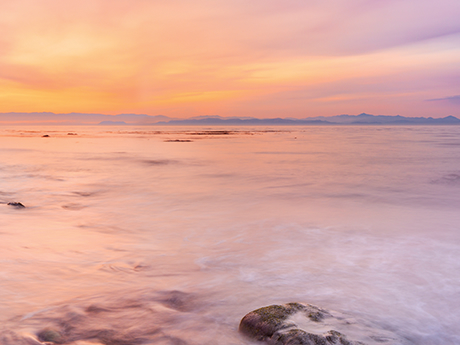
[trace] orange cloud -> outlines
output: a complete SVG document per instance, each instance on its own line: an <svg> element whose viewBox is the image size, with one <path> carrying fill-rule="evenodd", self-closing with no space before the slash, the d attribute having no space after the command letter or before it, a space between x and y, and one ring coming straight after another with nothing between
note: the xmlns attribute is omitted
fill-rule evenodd
<svg viewBox="0 0 460 345"><path fill-rule="evenodd" d="M0 3L0 111L32 111L43 110L59 112L139 112L177 116L199 115L207 112L215 114L265 116L278 110L287 116L331 115L355 110L373 112L407 110L412 106L411 114L428 109L422 100L445 97L456 93L457 82L448 78L458 72L460 30L458 1L449 0L435 6L428 0L377 3L354 0L330 0L322 2L258 0L250 1L197 0L193 2L182 0L159 1L87 0L65 2L54 0L7 0ZM385 100L390 96L397 103L391 110Z"/></svg>

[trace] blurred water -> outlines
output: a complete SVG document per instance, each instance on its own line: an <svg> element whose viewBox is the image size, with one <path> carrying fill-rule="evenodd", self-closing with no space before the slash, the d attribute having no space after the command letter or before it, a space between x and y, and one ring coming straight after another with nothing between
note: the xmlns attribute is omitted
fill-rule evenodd
<svg viewBox="0 0 460 345"><path fill-rule="evenodd" d="M67 335L67 344L248 344L237 332L239 321L247 312L265 305L299 301L346 313L360 324L375 326L377 333L391 333L400 344L460 344L460 211L460 127L383 127L379 126L212 128L182 127L25 127L0 127L0 344L33 344L39 331L50 326ZM7 202L22 202L25 209L10 207Z"/></svg>

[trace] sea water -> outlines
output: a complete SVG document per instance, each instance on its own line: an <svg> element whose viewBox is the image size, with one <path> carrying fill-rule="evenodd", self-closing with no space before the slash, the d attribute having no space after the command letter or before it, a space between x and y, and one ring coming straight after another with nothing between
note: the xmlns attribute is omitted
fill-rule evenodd
<svg viewBox="0 0 460 345"><path fill-rule="evenodd" d="M342 313L359 324L374 327L384 345L386 340L406 344L460 344L460 126L340 126L268 127L54 126L0 127L0 344L34 344L41 329L53 329L65 335L67 343L119 345L130 344L248 344L252 342L238 334L238 323L246 313L262 306L300 301ZM7 205L19 201L25 208Z"/></svg>

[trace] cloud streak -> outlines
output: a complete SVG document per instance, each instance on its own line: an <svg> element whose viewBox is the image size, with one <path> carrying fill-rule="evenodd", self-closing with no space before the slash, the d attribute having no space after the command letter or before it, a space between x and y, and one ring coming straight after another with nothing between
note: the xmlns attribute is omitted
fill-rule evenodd
<svg viewBox="0 0 460 345"><path fill-rule="evenodd" d="M426 101L437 102L446 102L457 105L460 105L460 95L454 95L456 96L445 97L443 98L429 99Z"/></svg>

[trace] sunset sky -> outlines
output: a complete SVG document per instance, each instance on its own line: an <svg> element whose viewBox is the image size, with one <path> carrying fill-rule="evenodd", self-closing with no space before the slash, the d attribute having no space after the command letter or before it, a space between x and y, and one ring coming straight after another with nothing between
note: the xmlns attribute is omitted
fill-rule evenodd
<svg viewBox="0 0 460 345"><path fill-rule="evenodd" d="M135 113L181 117L204 115L305 118L310 116L366 113L391 115L443 117L449 115L460 116L460 0L193 0L1 0L0 5L0 112L95 112L108 114Z"/></svg>

